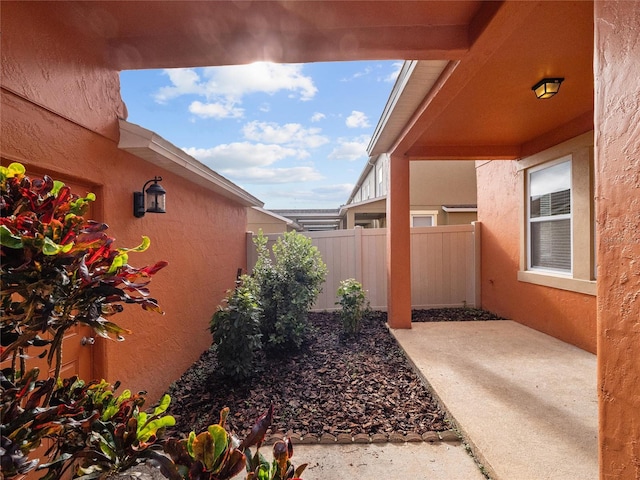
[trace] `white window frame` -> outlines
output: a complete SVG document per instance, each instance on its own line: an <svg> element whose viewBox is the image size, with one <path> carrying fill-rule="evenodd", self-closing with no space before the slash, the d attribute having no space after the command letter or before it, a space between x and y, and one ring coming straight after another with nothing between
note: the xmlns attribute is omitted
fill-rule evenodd
<svg viewBox="0 0 640 480"><path fill-rule="evenodd" d="M594 196L593 177L594 173L593 146L594 135L591 131L538 153L514 162L517 174L521 201L520 206L520 267L517 274L518 281L591 295L597 295L595 273ZM571 234L572 238L572 274L548 270L530 269L528 243L529 234L528 217L529 202L528 191L528 170L544 165L549 167L552 162L559 161L568 156L572 158L571 178L572 216Z"/></svg>
<svg viewBox="0 0 640 480"><path fill-rule="evenodd" d="M527 270L534 271L552 272L561 275L573 276L573 205L574 201L573 194L572 156L568 155L554 161L548 162L533 168L527 169L527 187L526 185L527 198ZM531 178L532 174L554 167L564 163L569 163L570 212L567 214L551 215L531 218ZM532 252L532 245L533 241L532 234L532 224L546 222L564 221L562 220L569 220L569 240L570 250L569 269L539 266L533 265Z"/></svg>
<svg viewBox="0 0 640 480"><path fill-rule="evenodd" d="M438 226L437 220L438 212L437 210L416 210L410 212L410 226L414 228L414 218L418 218L431 217L432 219L432 226Z"/></svg>

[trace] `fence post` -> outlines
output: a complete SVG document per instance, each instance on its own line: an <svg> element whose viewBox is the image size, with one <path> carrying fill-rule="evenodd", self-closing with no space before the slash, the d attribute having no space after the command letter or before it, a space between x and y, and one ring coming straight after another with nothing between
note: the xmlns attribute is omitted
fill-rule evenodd
<svg viewBox="0 0 640 480"><path fill-rule="evenodd" d="M481 229L482 231L481 222L477 221L472 222L473 227L474 251L474 266L475 300L475 308L482 308L481 295L481 284L482 280L481 273Z"/></svg>
<svg viewBox="0 0 640 480"><path fill-rule="evenodd" d="M362 242L362 227L357 225L354 229L354 246L355 268L355 277L358 282L362 283L363 279L363 274L362 263L364 259L362 257L363 253Z"/></svg>
<svg viewBox="0 0 640 480"><path fill-rule="evenodd" d="M248 274L252 271L255 264L257 260L257 257L254 243L253 242L253 232L249 231L245 234L246 241L246 270Z"/></svg>

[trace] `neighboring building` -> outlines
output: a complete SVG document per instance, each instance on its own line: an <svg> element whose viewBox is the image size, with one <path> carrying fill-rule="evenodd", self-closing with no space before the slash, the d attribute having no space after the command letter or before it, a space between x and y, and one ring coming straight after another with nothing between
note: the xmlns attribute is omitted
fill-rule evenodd
<svg viewBox="0 0 640 480"><path fill-rule="evenodd" d="M476 196L476 182L475 161L434 161L412 162L410 166L410 216L411 226L433 226L471 223L477 219ZM386 226L386 202L388 170L388 155L381 154L368 162L346 204L341 208L342 228L352 228L359 226L366 228L382 228Z"/></svg>
<svg viewBox="0 0 640 480"><path fill-rule="evenodd" d="M303 231L320 231L335 230L339 228L340 222L340 213L338 209L277 209L271 211L277 214L290 219L300 226L301 226Z"/></svg>
<svg viewBox="0 0 640 480"><path fill-rule="evenodd" d="M274 233L283 233L293 231L301 231L302 227L292 220L282 216L272 211L257 207L251 207L247 209L247 231L255 233L261 231L265 234Z"/></svg>
<svg viewBox="0 0 640 480"><path fill-rule="evenodd" d="M378 228L387 226L386 216L390 158L388 153L397 137L416 110L415 100L426 97L448 62L441 60L406 61L401 68L368 147L369 158L349 198L341 210L343 229L358 226L369 228ZM475 163L471 160L440 161L415 161L410 163L410 226L431 226L469 223L477 219L476 205L477 197Z"/></svg>

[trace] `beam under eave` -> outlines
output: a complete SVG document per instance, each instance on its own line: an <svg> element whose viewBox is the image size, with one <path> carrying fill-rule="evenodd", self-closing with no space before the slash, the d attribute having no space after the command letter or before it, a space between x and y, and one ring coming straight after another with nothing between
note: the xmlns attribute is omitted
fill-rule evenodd
<svg viewBox="0 0 640 480"><path fill-rule="evenodd" d="M529 156L570 139L594 130L594 110L592 109L587 112L572 120L558 128L544 134L527 142L522 145L522 157Z"/></svg>
<svg viewBox="0 0 640 480"><path fill-rule="evenodd" d="M514 160L520 158L522 149L519 145L494 145L468 146L459 145L445 146L418 146L414 145L403 155L410 160L485 160L489 159L494 160Z"/></svg>
<svg viewBox="0 0 640 480"><path fill-rule="evenodd" d="M523 21L538 7L538 2L528 2L508 1L506 2L496 2L481 9L472 23L469 34L472 38L470 53L459 61L452 61L444 70L438 80L416 110L411 119L395 141L388 153L403 155L415 145L432 124L437 122L440 116L449 106L451 102L468 84L474 76L485 64L495 51L501 48L505 38L518 29Z"/></svg>
<svg viewBox="0 0 640 480"><path fill-rule="evenodd" d="M247 36L245 32L213 33L207 38L185 34L164 35L118 38L110 41L110 64L119 70L136 69L193 67L246 64L257 61L268 61L278 63L303 63L327 61L385 60L392 58L408 58L418 60L445 59L459 59L467 53L470 47L467 25L445 26L413 26L378 28L334 28L325 35L274 31L255 37Z"/></svg>

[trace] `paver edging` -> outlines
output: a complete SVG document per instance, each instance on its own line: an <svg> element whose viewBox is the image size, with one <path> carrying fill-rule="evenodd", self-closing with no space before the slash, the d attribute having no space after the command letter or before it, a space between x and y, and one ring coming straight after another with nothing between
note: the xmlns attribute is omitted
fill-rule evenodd
<svg viewBox="0 0 640 480"><path fill-rule="evenodd" d="M440 443L461 443L462 440L459 434L453 430L447 430L441 432L433 431L429 431L422 434L411 432L405 434L397 432L388 433L364 434L359 434L353 435L346 433L340 433L336 435L325 433L321 435L310 434L304 435L289 432L285 434L278 432L267 435L263 444L270 445L286 437L290 439L294 445L327 444L369 444L417 442Z"/></svg>

